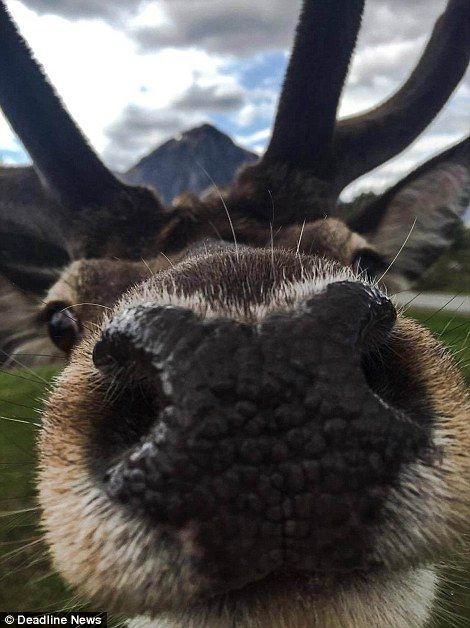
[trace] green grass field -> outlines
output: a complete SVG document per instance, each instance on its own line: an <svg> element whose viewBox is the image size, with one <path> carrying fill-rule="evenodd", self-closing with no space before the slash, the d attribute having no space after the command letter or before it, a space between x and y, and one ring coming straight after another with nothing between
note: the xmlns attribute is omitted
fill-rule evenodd
<svg viewBox="0 0 470 628"><path fill-rule="evenodd" d="M47 551L41 540L37 523L38 515L34 500L35 448L35 437L38 429L40 400L44 395L48 383L56 371L50 367L31 371L0 372L0 593L0 611L31 610L59 610L76 606L80 604L74 593L68 590L52 569L48 560ZM445 574L447 582L443 588L434 626L441 628L468 628L470 624L470 565L466 569L463 563ZM468 340L470 320L459 317L451 318L441 312L432 316L428 313L414 311L414 316L431 328L455 352L470 385L470 344Z"/></svg>

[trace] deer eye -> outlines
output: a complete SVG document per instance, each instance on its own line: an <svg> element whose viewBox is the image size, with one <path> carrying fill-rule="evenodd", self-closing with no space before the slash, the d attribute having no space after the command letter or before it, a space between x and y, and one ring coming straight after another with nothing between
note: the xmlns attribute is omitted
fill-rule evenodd
<svg viewBox="0 0 470 628"><path fill-rule="evenodd" d="M371 250L361 250L355 254L351 264L355 272L363 275L366 279L371 280L382 274L385 270L387 265L384 259L377 253Z"/></svg>
<svg viewBox="0 0 470 628"><path fill-rule="evenodd" d="M46 316L49 336L54 343L59 349L68 354L82 337L82 327L78 318L71 308L64 303L57 303L48 309Z"/></svg>

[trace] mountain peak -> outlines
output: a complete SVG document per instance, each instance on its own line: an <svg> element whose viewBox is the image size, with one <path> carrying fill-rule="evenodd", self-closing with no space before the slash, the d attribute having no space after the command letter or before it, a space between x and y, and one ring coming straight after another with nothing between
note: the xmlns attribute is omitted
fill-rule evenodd
<svg viewBox="0 0 470 628"><path fill-rule="evenodd" d="M221 186L230 185L236 172L243 164L252 162L258 159L257 155L236 145L230 137L209 123L205 123L197 127L188 130L169 140L143 158L123 176L128 183L149 185L156 188L164 202L169 203L176 196L186 191L199 194L212 185L212 181Z"/></svg>
<svg viewBox="0 0 470 628"><path fill-rule="evenodd" d="M182 134L183 137L187 136L188 137L211 136L216 137L221 137L232 140L224 133L210 123L204 123L199 126L189 129Z"/></svg>

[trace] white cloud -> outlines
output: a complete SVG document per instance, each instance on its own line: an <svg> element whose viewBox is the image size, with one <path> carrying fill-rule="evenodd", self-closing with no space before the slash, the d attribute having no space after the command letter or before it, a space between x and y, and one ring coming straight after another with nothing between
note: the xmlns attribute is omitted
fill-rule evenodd
<svg viewBox="0 0 470 628"><path fill-rule="evenodd" d="M26 38L71 112L96 148L113 168L126 168L160 142L192 125L223 117L225 128L232 131L243 145L260 152L267 142L278 95L272 88L267 68L256 87L244 88L240 67L255 66L266 52L276 50L285 51L290 45L300 1L270 0L125 0L118 2L110 0L7 0L8 5ZM435 20L447 3L442 0L369 0L355 57L341 105L341 115L349 115L375 105L396 90L412 69L423 48ZM406 153L358 182L348 192L370 186L378 188L393 182L409 168L460 138L470 127L470 82L468 78L435 122ZM0 116L0 150L19 151L14 137Z"/></svg>
<svg viewBox="0 0 470 628"><path fill-rule="evenodd" d="M238 135L234 137L234 140L243 147L261 155L265 147L269 140L271 133L271 129L272 128L268 127L256 132L248 135Z"/></svg>
<svg viewBox="0 0 470 628"><path fill-rule="evenodd" d="M141 78L136 70L135 55L132 43L126 36L103 21L83 21L74 23L60 17L49 15L40 17L17 1L11 1L8 5L36 57L46 70L51 81L61 96L68 109L94 145L99 151L103 148L106 140L104 130L109 121L118 115L128 101L139 89Z"/></svg>
<svg viewBox="0 0 470 628"><path fill-rule="evenodd" d="M23 4L40 15L55 15L71 19L105 19L114 22L121 22L123 19L128 18L138 11L143 3L138 0L119 0L119 2L112 2L106 0L24 0Z"/></svg>
<svg viewBox="0 0 470 628"><path fill-rule="evenodd" d="M219 76L220 59L201 50L187 50L167 49L143 55L138 53L134 44L125 32L102 20L71 21L55 15L39 16L16 0L12 0L7 4L24 36L69 110L96 149L107 156L112 167L128 167L137 158L167 136L158 125L154 133L146 133L146 141L134 143L138 150L125 152L122 143L125 135L115 133L116 124L138 108L152 113L155 119L167 118L175 100L183 98L191 86L199 84L214 92L214 96L220 100L237 97L240 103L244 95L230 76ZM181 132L186 126L200 121L201 114L195 116L188 112L187 117L181 117L180 124L167 127ZM114 134L117 142L115 146L109 146L109 136ZM0 148L7 149L3 133L0 137ZM124 142L128 147L133 143L129 140Z"/></svg>
<svg viewBox="0 0 470 628"><path fill-rule="evenodd" d="M228 86L213 84L204 85L199 83L193 83L180 97L175 100L173 107L180 111L195 112L193 111L220 112L232 111L242 106L245 100L243 90L238 86Z"/></svg>
<svg viewBox="0 0 470 628"><path fill-rule="evenodd" d="M257 51L273 50L288 47L292 36L300 6L300 0L287 1L283 0L237 0L230 2L223 0L162 0L158 3L165 17L158 29L146 26L133 28L133 35L144 51L153 50L168 46L187 47L196 46L217 54L231 54L238 57L251 55Z"/></svg>

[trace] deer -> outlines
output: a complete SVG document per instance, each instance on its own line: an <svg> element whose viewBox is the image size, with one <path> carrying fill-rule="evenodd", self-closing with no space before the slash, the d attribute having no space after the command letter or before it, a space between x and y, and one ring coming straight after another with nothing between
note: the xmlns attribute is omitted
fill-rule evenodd
<svg viewBox="0 0 470 628"><path fill-rule="evenodd" d="M55 566L67 582L98 607L127 615L132 626L201 627L421 627L430 619L439 579L435 565L462 551L470 514L470 400L454 358L429 331L399 310L387 292L411 285L450 244L452 229L467 206L470 189L470 141L469 137L429 160L357 212L345 217L339 195L346 185L404 150L437 115L464 74L470 57L470 6L467 0L449 0L413 73L396 93L372 110L339 120L336 113L362 18L365 0L304 0L269 145L260 160L243 168L228 188L210 190L199 198L188 193L163 207L155 190L125 184L103 164L67 112L12 21L3 1L0 5L0 106L35 164L8 174L1 200L1 274L15 290L42 295L32 317L68 361L46 398L38 444L39 466L37 483L44 533Z"/></svg>

